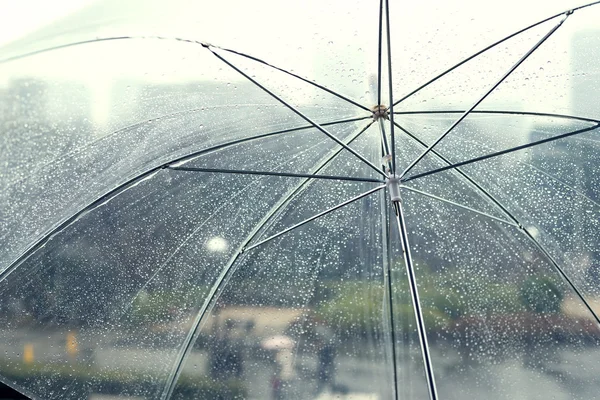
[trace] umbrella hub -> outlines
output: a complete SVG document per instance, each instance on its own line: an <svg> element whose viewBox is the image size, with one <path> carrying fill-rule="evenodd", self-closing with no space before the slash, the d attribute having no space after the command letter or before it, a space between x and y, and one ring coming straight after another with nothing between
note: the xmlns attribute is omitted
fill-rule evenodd
<svg viewBox="0 0 600 400"><path fill-rule="evenodd" d="M372 106L373 119L376 121L382 118L387 120L389 116L389 112L388 108L384 105L377 105L373 107Z"/></svg>
<svg viewBox="0 0 600 400"><path fill-rule="evenodd" d="M389 195L392 202L400 202L401 198L400 197L400 176L396 175L390 175L386 180L386 184Z"/></svg>

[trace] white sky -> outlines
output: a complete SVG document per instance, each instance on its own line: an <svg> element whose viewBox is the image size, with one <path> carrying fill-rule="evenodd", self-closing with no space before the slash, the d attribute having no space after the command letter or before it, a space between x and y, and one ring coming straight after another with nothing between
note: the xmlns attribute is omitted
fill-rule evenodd
<svg viewBox="0 0 600 400"><path fill-rule="evenodd" d="M356 98L364 97L368 89L368 76L376 72L378 1L369 2L358 0L287 2L267 0L262 3L242 1L218 2L175 0L168 2L135 0L102 2L107 5L79 18L65 17L92 4L94 0L63 0L50 2L41 0L0 1L0 47L6 44L13 54L77 40L125 34L156 34L197 39L241 50L320 81ZM394 82L405 92L446 67L511 32L538 20L582 3L582 1L560 0L536 1L506 0L502 2L430 0L398 3L392 2L392 37L395 71ZM153 41L139 41L134 44L87 45L33 57L34 62L16 62L0 74L0 84L19 75L82 82L93 92L96 118L102 118L109 101L111 85L114 80L134 77L154 81L184 81L197 78L203 67L200 47L162 46ZM553 85L568 84L559 77L569 75L569 58L562 55L569 48L572 32L582 28L598 25L600 5L574 14L545 47L545 54L540 50L539 61L545 57L552 61ZM496 66L497 60L489 62L490 73L481 85L492 84L522 53L515 53L506 45L506 65ZM544 99L550 109L565 108L569 95L563 98ZM10 44L24 37L36 38L25 44L10 48ZM47 26L56 21L66 21L65 25ZM240 76L233 74L226 79L243 80ZM478 67L480 75L488 67L484 64ZM587 10L593 10L592 17L586 20ZM137 51L134 58L131 53L133 47ZM538 36L548 31L545 26ZM461 90L455 96L464 96Z"/></svg>
<svg viewBox="0 0 600 400"><path fill-rule="evenodd" d="M88 5L97 0L61 0L55 1L33 0L0 0L0 34L0 46L4 45L38 29L51 22L54 21Z"/></svg>

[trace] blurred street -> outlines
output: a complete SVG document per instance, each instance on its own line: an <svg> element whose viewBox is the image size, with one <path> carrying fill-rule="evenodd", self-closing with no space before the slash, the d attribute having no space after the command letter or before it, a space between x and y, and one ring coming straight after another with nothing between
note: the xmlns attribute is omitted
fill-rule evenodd
<svg viewBox="0 0 600 400"><path fill-rule="evenodd" d="M596 361L600 355L600 349L592 345L584 351L569 350L569 346L561 346L554 350L540 346L531 352L517 352L491 356L473 349L467 361L461 357L456 349L447 343L432 344L432 354L439 393L448 399L459 399L466 392L473 398L502 399L590 399L597 398L600 388L597 377L600 373L600 366ZM373 377L379 377L379 381L390 382L390 370L385 361L346 355L341 348L335 360L334 379L319 390L318 361L316 354L298 354L293 358L294 377L281 385L278 393L274 390L275 362L271 357L253 355L251 349L242 349L243 353L240 378L246 388L249 399L357 399L391 399L391 385L374 385ZM2 337L20 338L11 340L0 340L0 353L7 362L20 362L29 357L28 362L69 365L76 359L83 360L98 371L122 370L153 374L163 379L171 366L164 361L173 358L173 350L129 347L118 342L116 333L88 331L78 334L76 348L66 343L63 333L38 334L1 331ZM411 387L401 388L401 392L414 398L427 398L427 393L418 349L404 352L398 363L398 374L405 377L412 374ZM204 350L192 352L182 373L200 377L210 376L210 355ZM117 398L105 393L91 393L90 398L98 400ZM536 351L541 357L535 357ZM583 364L585 368L576 367Z"/></svg>

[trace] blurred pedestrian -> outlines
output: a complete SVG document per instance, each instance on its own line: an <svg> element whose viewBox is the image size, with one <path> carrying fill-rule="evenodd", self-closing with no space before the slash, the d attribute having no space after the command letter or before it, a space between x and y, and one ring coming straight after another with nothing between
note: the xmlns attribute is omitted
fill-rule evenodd
<svg viewBox="0 0 600 400"><path fill-rule="evenodd" d="M318 339L319 347L317 356L318 360L318 366L317 375L318 379L317 388L317 393L322 392L328 385L332 390L334 385L335 363L334 364L336 353L335 340L335 336L332 330L325 324L321 324L316 327L315 332Z"/></svg>
<svg viewBox="0 0 600 400"><path fill-rule="evenodd" d="M333 388L334 382L335 365L334 363L336 350L334 345L328 341L322 345L318 352L318 386L317 391L319 392L323 390L326 386L330 386L330 388Z"/></svg>

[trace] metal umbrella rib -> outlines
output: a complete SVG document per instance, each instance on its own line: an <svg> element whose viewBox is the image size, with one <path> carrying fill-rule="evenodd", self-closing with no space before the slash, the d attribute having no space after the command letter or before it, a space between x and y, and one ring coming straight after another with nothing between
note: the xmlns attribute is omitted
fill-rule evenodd
<svg viewBox="0 0 600 400"><path fill-rule="evenodd" d="M52 228L42 237L33 244L3 270L0 273L0 283L32 254L40 248L49 240L54 236L67 228L74 223L82 216L136 184L140 181L149 177L170 165L187 161L202 155L236 145L272 136L313 128L312 126L303 126L256 135L223 143L178 157L128 179L81 209ZM371 117L358 118L334 121L322 124L325 125L334 125L349 122L353 122L366 119ZM373 124L372 120L360 133L364 132L369 127Z"/></svg>
<svg viewBox="0 0 600 400"><path fill-rule="evenodd" d="M356 196L332 207L319 213L300 222L281 231L266 238L256 243L246 247L242 250L245 252L255 248L274 239L299 227L307 223L317 219L341 208L354 202L370 195L386 187L382 185Z"/></svg>
<svg viewBox="0 0 600 400"><path fill-rule="evenodd" d="M597 323L600 327L600 318L593 309L583 294L547 250L533 235L526 230L516 216L508 210L505 206L478 183L461 169L457 167L451 170L462 176L486 198L490 201L497 207L510 219L519 227L519 231L521 231L550 262L559 274L573 290ZM427 144L423 142L413 134L398 124L395 125L422 146L428 148ZM445 163L451 165L452 163L446 158L434 149L432 149L432 154Z"/></svg>
<svg viewBox="0 0 600 400"><path fill-rule="evenodd" d="M325 86L309 80L298 75L285 69L275 66L263 60L244 53L238 51L209 44L210 47L241 56L248 59L252 60L289 75L302 81L320 89L341 99L361 109L370 112L372 111L367 107L343 95L336 91L330 89Z"/></svg>
<svg viewBox="0 0 600 400"><path fill-rule="evenodd" d="M556 118L600 124L598 120L585 117L561 114L521 111L497 110L474 110L471 114L498 115L513 115L536 116L549 117ZM591 198L580 190L572 186L568 183L561 179L556 177L533 165L522 161L516 161L519 163L527 166L542 174L552 180L555 181L568 188L582 197L600 207L600 203ZM414 111L406 111L394 112L398 115L405 115L450 114L465 112L460 110L416 110Z"/></svg>
<svg viewBox="0 0 600 400"><path fill-rule="evenodd" d="M520 227L516 223L505 220L501 218L496 217L488 213L483 212L456 202L447 199L404 185L400 185L400 188L416 193L420 195L434 199L444 203L449 204L454 206L485 217L489 218L502 223L517 227Z"/></svg>
<svg viewBox="0 0 600 400"><path fill-rule="evenodd" d="M181 373L186 360L192 349L194 341L199 333L199 330L203 320L218 297L218 295L233 272L233 268L236 262L243 256L245 247L263 230L276 214L313 181L313 178L305 178L300 182L272 207L270 211L263 217L241 244L235 254L224 267L216 281L213 285L202 306L195 317L191 328L188 333L183 345L179 352L178 361L173 367L165 385L161 398L166 400L172 395L176 383ZM317 174L327 166L336 156L340 154L344 147L340 146L322 161L313 169L312 173ZM360 137L368 128L372 126L373 120L369 124L346 140L344 144L348 145Z"/></svg>
<svg viewBox="0 0 600 400"><path fill-rule="evenodd" d="M562 15L569 14L578 10L598 4L600 4L600 1L596 1L575 8L564 11L539 21L522 29L507 36L495 42L452 66L420 86L405 95L394 103L394 105L398 105L405 100L423 89L456 69L482 54L512 38L533 28L558 17Z"/></svg>
<svg viewBox="0 0 600 400"><path fill-rule="evenodd" d="M561 139L596 130L596 129L600 128L600 123L590 127L581 129L540 140L526 144L499 151L484 155L460 162L455 163L418 174L402 179L402 182L406 182L456 168L503 155L554 141Z"/></svg>
<svg viewBox="0 0 600 400"><path fill-rule="evenodd" d="M283 177L304 178L321 179L343 181L366 182L383 183L384 181L379 179L343 176L321 175L313 174L291 173L282 172L266 171L235 170L229 169L193 167L186 167L182 166L178 167L172 166L168 166L169 169L177 171L198 172L231 174L248 175L275 176Z"/></svg>
<svg viewBox="0 0 600 400"><path fill-rule="evenodd" d="M571 184L562 179L559 178L528 162L523 161L518 159L514 161L518 164L530 168L549 179L565 187L579 196L583 198L592 203L598 207L600 207L600 203L592 198L588 195L579 189L578 189ZM488 148L488 146L478 142L470 140L469 142L476 145L484 148Z"/></svg>
<svg viewBox="0 0 600 400"><path fill-rule="evenodd" d="M263 60L244 53L195 40L178 37L154 36L115 36L111 37L97 38L63 44L42 49L3 59L0 59L0 64L9 62L52 51L88 44L112 41L127 40L152 39L159 40L175 41L197 45L207 48L212 48L235 54L262 64L291 76L320 89L341 99L348 103L368 112L372 112L369 108L347 97L336 91L330 89L325 86L309 80L289 71L271 64Z"/></svg>
<svg viewBox="0 0 600 400"><path fill-rule="evenodd" d="M381 90L382 68L382 56L383 34L383 11L384 13L383 6L384 0L380 0L379 9L379 14L378 37L378 54L377 61L378 59L377 80L377 105L381 105Z"/></svg>
<svg viewBox="0 0 600 400"><path fill-rule="evenodd" d="M512 115L534 116L558 118L593 123L600 123L600 120L586 117L563 114L538 112L513 110L472 110L470 114ZM407 111L399 111L393 112L397 115L416 115L439 114L461 114L465 112L464 110L409 110Z"/></svg>
<svg viewBox="0 0 600 400"><path fill-rule="evenodd" d="M389 335L391 354L393 388L394 400L399 398L398 382L397 349L397 340L395 330L396 324L394 314L393 287L392 262L389 208L387 202L387 197L385 192L381 190L380 195L382 234L383 262L384 280L384 284L388 309L389 320L386 320L385 325L389 331Z"/></svg>
<svg viewBox="0 0 600 400"><path fill-rule="evenodd" d="M541 39L529 50L482 96L467 110L455 121L426 149L412 162L409 165L399 176L403 177L420 161L442 140L461 122L486 98L509 76L536 50L560 27L569 16L571 14L566 14L562 20L558 23Z"/></svg>
<svg viewBox="0 0 600 400"><path fill-rule="evenodd" d="M386 174L363 156L351 148L346 145L329 132L315 122L313 122L310 118L278 96L249 76L220 55L215 52L207 45L205 46L210 52L227 65L233 69L274 98L300 117L311 124L317 129L336 142L344 147L348 151L374 170L385 177Z"/></svg>

